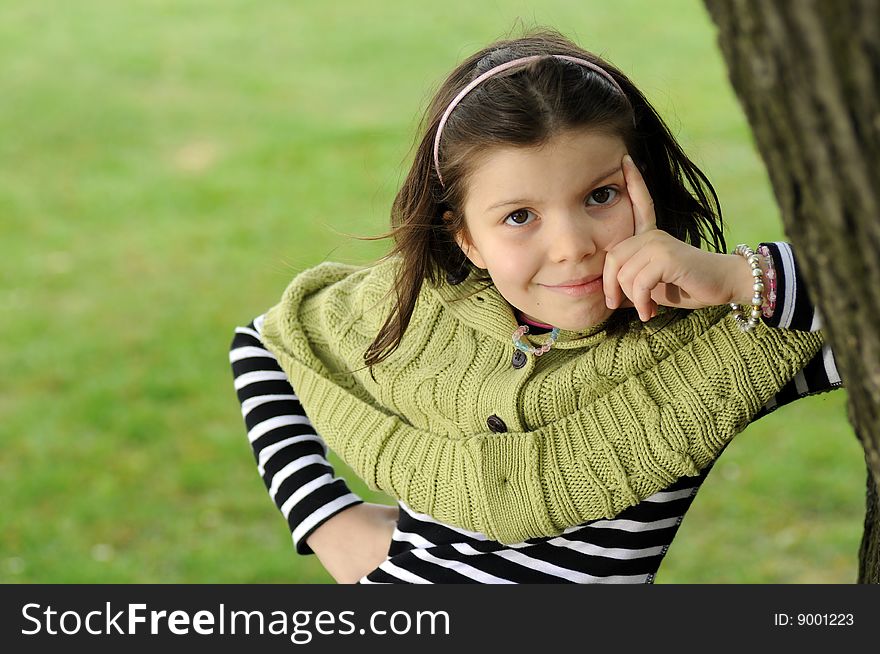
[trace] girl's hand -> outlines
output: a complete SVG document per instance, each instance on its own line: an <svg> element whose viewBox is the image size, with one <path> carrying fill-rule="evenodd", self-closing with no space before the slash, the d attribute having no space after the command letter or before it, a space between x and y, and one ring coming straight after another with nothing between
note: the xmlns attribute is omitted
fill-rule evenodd
<svg viewBox="0 0 880 654"><path fill-rule="evenodd" d="M377 504L363 503L351 507L337 514L325 522L309 536L307 542L328 572L339 583L352 584L373 570L386 560L399 515L399 508Z"/></svg>
<svg viewBox="0 0 880 654"><path fill-rule="evenodd" d="M694 309L734 302L749 301L739 297L746 285L751 288L751 277L749 263L741 256L707 252L681 241L664 231L657 229L652 199L640 173L629 155L624 155L623 166L627 193L631 201L634 217L634 235L616 244L606 255L603 273L603 284L607 306L612 309L622 306L635 306L641 320L646 321L656 314L657 305Z"/></svg>

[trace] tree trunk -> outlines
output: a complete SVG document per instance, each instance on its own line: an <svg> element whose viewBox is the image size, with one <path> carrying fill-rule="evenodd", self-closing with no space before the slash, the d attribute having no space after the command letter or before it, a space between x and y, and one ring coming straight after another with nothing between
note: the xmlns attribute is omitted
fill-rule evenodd
<svg viewBox="0 0 880 654"><path fill-rule="evenodd" d="M825 330L848 394L848 416L865 450L868 473L867 512L859 566L859 583L880 583L880 530L877 493L880 480L880 267L880 110L877 105L880 88L880 0L703 0L718 29L719 42L734 87L750 123L781 210L785 230L802 263L810 295L821 310Z"/></svg>
<svg viewBox="0 0 880 654"><path fill-rule="evenodd" d="M880 524L880 515L878 515L878 486L869 470L867 481L867 508L865 520L865 529L859 552L859 583L880 583L878 579L878 569L880 569Z"/></svg>

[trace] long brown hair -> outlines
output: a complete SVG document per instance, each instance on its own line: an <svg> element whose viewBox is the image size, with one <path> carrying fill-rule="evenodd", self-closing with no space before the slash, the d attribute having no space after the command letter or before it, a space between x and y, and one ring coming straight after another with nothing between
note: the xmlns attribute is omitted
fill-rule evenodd
<svg viewBox="0 0 880 654"><path fill-rule="evenodd" d="M457 283L477 272L455 241L455 234L466 233L463 210L468 180L481 153L500 146L538 146L563 129L591 127L620 137L641 171L653 199L658 228L699 248L704 242L717 252L726 251L719 200L707 177L686 156L655 109L623 73L599 57L584 50L554 30L541 29L519 38L497 41L469 57L451 73L434 96L421 123L421 135L410 170L392 205L391 220L393 247L388 256L399 256L400 264L394 286L395 302L378 334L363 356L367 367L385 360L398 346L409 323L423 283ZM564 54L593 62L609 73L624 91L624 98L606 78L582 65L549 57L494 75L479 85L456 106L443 130L439 153L443 184L434 168L432 143L443 112L460 90L483 72L508 61L526 56ZM608 327L617 331L634 310L617 310Z"/></svg>

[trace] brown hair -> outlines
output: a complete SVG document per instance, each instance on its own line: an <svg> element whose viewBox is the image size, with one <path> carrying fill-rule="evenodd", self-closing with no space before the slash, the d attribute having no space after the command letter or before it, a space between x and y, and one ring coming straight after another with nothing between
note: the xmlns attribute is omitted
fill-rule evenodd
<svg viewBox="0 0 880 654"><path fill-rule="evenodd" d="M385 360L398 346L410 321L422 284L460 283L470 274L478 274L455 241L454 235L466 232L463 210L468 179L483 153L500 146L538 146L562 130L590 127L619 136L641 171L653 199L658 228L699 248L704 241L717 252L726 251L718 197L705 175L688 159L659 115L625 75L600 57L585 51L555 31L543 29L515 39L498 41L469 57L449 75L429 105L421 125L421 135L410 170L392 205L391 223L394 245L388 256L399 255L401 261L394 287L395 301L391 311L363 358L368 367ZM493 67L523 56L561 54L586 59L605 69L626 93L624 98L606 78L582 65L549 57L494 75L479 85L459 103L448 119L442 134L439 156L444 185L439 181L433 160L433 141L442 114L457 93L473 79ZM628 324L634 309L616 310L607 327L616 332Z"/></svg>

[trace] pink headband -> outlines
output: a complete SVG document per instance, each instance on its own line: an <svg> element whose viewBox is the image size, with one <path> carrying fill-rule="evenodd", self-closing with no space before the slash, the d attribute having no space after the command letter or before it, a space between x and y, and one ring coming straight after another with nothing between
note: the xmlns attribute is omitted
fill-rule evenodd
<svg viewBox="0 0 880 654"><path fill-rule="evenodd" d="M440 173L439 160L439 147L442 131L451 113L461 100L477 86L488 78L513 67L541 59L549 56L554 58L568 61L582 65L602 75L624 96L626 96L619 84L607 71L595 64L584 59L566 55L556 54L552 55L533 55L512 60L499 65L483 73L473 80L459 92L446 109L439 123L434 140L433 152L435 169L441 184L445 186Z"/></svg>

